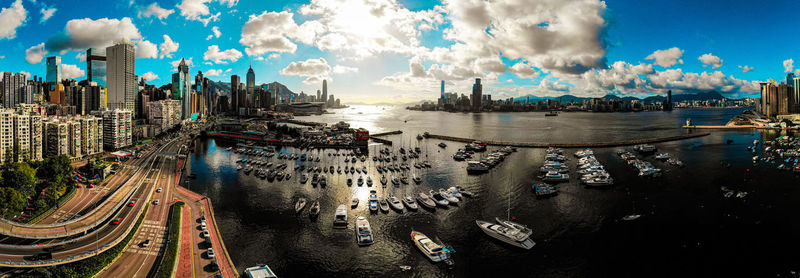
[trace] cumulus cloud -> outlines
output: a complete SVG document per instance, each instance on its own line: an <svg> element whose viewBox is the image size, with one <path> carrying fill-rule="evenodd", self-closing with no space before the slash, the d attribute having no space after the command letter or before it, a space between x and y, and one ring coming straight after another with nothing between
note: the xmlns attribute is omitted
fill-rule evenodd
<svg viewBox="0 0 800 278"><path fill-rule="evenodd" d="M155 80L159 78L160 77L156 74L152 72L145 72L141 77L141 79L149 81Z"/></svg>
<svg viewBox="0 0 800 278"><path fill-rule="evenodd" d="M783 60L783 66L785 70L784 72L792 72L793 70L793 59Z"/></svg>
<svg viewBox="0 0 800 278"><path fill-rule="evenodd" d="M309 59L305 61L298 61L290 63L288 66L280 71L280 75L308 77L303 83L312 84L319 82L324 79L330 79L330 73L333 69L331 67L323 57L318 59Z"/></svg>
<svg viewBox="0 0 800 278"><path fill-rule="evenodd" d="M157 46L153 43L146 40L141 40L135 44L135 53L136 58L152 58L154 59L158 57L158 50Z"/></svg>
<svg viewBox="0 0 800 278"><path fill-rule="evenodd" d="M737 67L742 70L742 73L746 73L753 70L754 68L750 66L747 65L741 66L741 65Z"/></svg>
<svg viewBox="0 0 800 278"><path fill-rule="evenodd" d="M292 13L284 11L278 12L264 12L259 15L250 15L249 19L242 28L240 43L246 46L245 51L249 56L259 56L269 52L283 52L294 53L298 46L287 37L298 35L296 34L299 27L294 21Z"/></svg>
<svg viewBox="0 0 800 278"><path fill-rule="evenodd" d="M179 65L181 61L181 59L176 60L171 62L170 63L173 68L177 68ZM186 64L190 67L194 66L193 65L193 58L191 57L187 59L185 59Z"/></svg>
<svg viewBox="0 0 800 278"><path fill-rule="evenodd" d="M223 74L223 71L218 69L210 69L205 72L204 75L209 77L212 76L219 76Z"/></svg>
<svg viewBox="0 0 800 278"><path fill-rule="evenodd" d="M159 6L157 2L155 2L147 6L139 9L138 13L138 17L141 18L155 17L161 20L168 18L168 16L175 12L173 9L166 9Z"/></svg>
<svg viewBox="0 0 800 278"><path fill-rule="evenodd" d="M676 47L663 50L657 50L645 58L649 60L655 59L655 64L660 66L666 68L670 67L676 64L683 64L682 56L684 51Z"/></svg>
<svg viewBox="0 0 800 278"><path fill-rule="evenodd" d="M203 59L208 60L214 61L216 63L220 64L224 64L228 63L224 60L227 60L231 62L235 62L243 56L241 52L235 49L230 49L221 51L217 45L211 45L205 53Z"/></svg>
<svg viewBox="0 0 800 278"><path fill-rule="evenodd" d="M121 19L114 19L104 18L93 20L88 18L80 19L74 19L67 22L65 31L49 38L45 43L45 48L49 51L55 52L66 51L84 51L88 48L104 48L111 45L115 42L126 40L136 40L141 38L139 31L129 18L126 17Z"/></svg>
<svg viewBox="0 0 800 278"><path fill-rule="evenodd" d="M58 10L55 8L42 8L40 12L41 12L41 14L40 23L44 23L54 15L54 13Z"/></svg>
<svg viewBox="0 0 800 278"><path fill-rule="evenodd" d="M81 69L75 65L69 64L62 64L62 78L67 79L74 79L85 76L85 71Z"/></svg>
<svg viewBox="0 0 800 278"><path fill-rule="evenodd" d="M345 66L339 65L337 65L333 67L333 73L338 74L352 73L356 73L360 70L358 68Z"/></svg>
<svg viewBox="0 0 800 278"><path fill-rule="evenodd" d="M31 47L26 50L26 56L25 58L28 63L33 64L37 64L41 62L46 54L49 52L45 50L45 43L41 43L39 44Z"/></svg>
<svg viewBox="0 0 800 278"><path fill-rule="evenodd" d="M10 7L0 9L0 39L12 39L16 37L16 29L25 23L27 19L27 12L22 4L22 0L17 0L12 3Z"/></svg>
<svg viewBox="0 0 800 278"><path fill-rule="evenodd" d="M215 37L218 38L221 36L221 32L220 32L218 27L217 26L213 26L212 29L213 34L208 36L206 39L206 40L210 40L210 39Z"/></svg>
<svg viewBox="0 0 800 278"><path fill-rule="evenodd" d="M509 71L521 78L529 78L527 79L539 77L540 73L538 72L533 68L527 64L520 62L519 62L515 64L510 68L509 67Z"/></svg>
<svg viewBox="0 0 800 278"><path fill-rule="evenodd" d="M231 8L237 4L239 0L220 0L220 3L224 5L227 5L228 8Z"/></svg>
<svg viewBox="0 0 800 278"><path fill-rule="evenodd" d="M176 6L181 12L180 14L189 20L193 20L202 22L206 27L209 22L217 21L221 13L217 13L212 15L208 6L207 7L207 3L212 2L212 0L182 0L182 2ZM222 0L228 2L231 0Z"/></svg>
<svg viewBox="0 0 800 278"><path fill-rule="evenodd" d="M161 52L160 57L161 58L167 57L168 58L172 58L172 53L176 52L179 48L179 43L173 41L168 35L164 34L163 36L164 42L158 46Z"/></svg>
<svg viewBox="0 0 800 278"><path fill-rule="evenodd" d="M76 56L77 59L82 62L86 61L86 53L84 52L79 52Z"/></svg>
<svg viewBox="0 0 800 278"><path fill-rule="evenodd" d="M716 56L710 53L706 53L708 54L704 54L698 58L704 65L702 66L710 65L712 69L716 69L722 66L723 60Z"/></svg>

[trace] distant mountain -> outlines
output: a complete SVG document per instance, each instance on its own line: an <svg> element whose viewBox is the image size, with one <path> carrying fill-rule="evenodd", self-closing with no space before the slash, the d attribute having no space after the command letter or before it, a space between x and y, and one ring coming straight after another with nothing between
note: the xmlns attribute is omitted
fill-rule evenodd
<svg viewBox="0 0 800 278"><path fill-rule="evenodd" d="M673 94L673 102L690 101L703 101L727 99L718 92L714 91L695 93L683 94ZM528 100L528 102L533 103L541 101L554 100L561 102L581 102L594 99L590 97L579 97L571 95L565 95L554 97L542 97L530 95L526 96L513 98L516 101L524 101ZM666 96L663 95L647 97L643 99L635 97L629 96L622 97L610 94L601 97L602 99L611 100L621 100L625 101L640 100L646 102L662 102L666 100Z"/></svg>
<svg viewBox="0 0 800 278"><path fill-rule="evenodd" d="M276 88L282 99L292 99L298 96L296 94L290 90L284 85L276 81L277 82L268 83L267 85L271 88Z"/></svg>
<svg viewBox="0 0 800 278"><path fill-rule="evenodd" d="M215 90L221 95L229 95L230 89L231 87L230 82L217 81L209 80L209 90ZM273 83L259 85L259 86L268 85L271 87L277 88L278 92L280 93L282 98L287 98L291 96L293 98L298 95L293 92L284 85L278 82L271 82Z"/></svg>

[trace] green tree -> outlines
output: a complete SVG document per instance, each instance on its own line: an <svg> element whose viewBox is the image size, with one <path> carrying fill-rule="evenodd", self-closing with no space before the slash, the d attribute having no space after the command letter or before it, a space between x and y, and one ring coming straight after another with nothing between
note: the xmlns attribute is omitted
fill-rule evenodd
<svg viewBox="0 0 800 278"><path fill-rule="evenodd" d="M2 212L2 218L8 218L17 214L17 213L21 212L25 205L26 201L24 197L20 192L13 188L0 187L0 212Z"/></svg>
<svg viewBox="0 0 800 278"><path fill-rule="evenodd" d="M14 170L10 170L2 172L2 176L5 186L14 188L18 189L27 187L31 187L35 184L36 180L35 176L30 175L24 171L20 171L15 169Z"/></svg>

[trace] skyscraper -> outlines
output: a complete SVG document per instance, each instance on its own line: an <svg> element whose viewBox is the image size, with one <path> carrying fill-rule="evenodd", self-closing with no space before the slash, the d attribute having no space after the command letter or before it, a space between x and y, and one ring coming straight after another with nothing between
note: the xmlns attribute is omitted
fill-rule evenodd
<svg viewBox="0 0 800 278"><path fill-rule="evenodd" d="M93 48L89 48L86 52L87 74L87 82L96 82L100 86L105 87L107 86L106 77L106 59L105 52L98 51L98 49Z"/></svg>
<svg viewBox="0 0 800 278"><path fill-rule="evenodd" d="M3 85L2 89L3 95L3 106L7 108L11 108L20 103L24 103L27 95L28 95L27 88L26 76L21 73L13 74L9 72L3 72Z"/></svg>
<svg viewBox="0 0 800 278"><path fill-rule="evenodd" d="M482 86L480 82L481 81L480 77L475 79L475 84L473 85L472 96L471 95L472 101L472 108L473 112L480 112L481 108L482 90Z"/></svg>
<svg viewBox="0 0 800 278"><path fill-rule="evenodd" d="M793 82L793 95L792 112L790 113L800 113L800 77L794 77Z"/></svg>
<svg viewBox="0 0 800 278"><path fill-rule="evenodd" d="M320 101L324 103L323 108L327 106L327 98L328 100L327 94L328 96L327 89L327 80L324 79L322 85L322 97Z"/></svg>
<svg viewBox="0 0 800 278"><path fill-rule="evenodd" d="M672 99L672 94L671 90L668 90L667 94L667 98L664 104L664 111L672 111L673 106Z"/></svg>
<svg viewBox="0 0 800 278"><path fill-rule="evenodd" d="M61 81L62 74L61 57L59 56L52 56L47 58L47 70L46 81L52 90L54 85Z"/></svg>
<svg viewBox="0 0 800 278"><path fill-rule="evenodd" d="M192 112L191 107L191 88L190 84L191 80L189 74L189 66L186 64L185 59L182 58L179 64L178 68L178 72L173 74L172 79L173 95L173 99L177 100L181 100L181 108L182 106L181 118L185 119L190 117Z"/></svg>
<svg viewBox="0 0 800 278"><path fill-rule="evenodd" d="M445 81L443 80L441 80L441 88L440 99L443 105L445 102Z"/></svg>
<svg viewBox="0 0 800 278"><path fill-rule="evenodd" d="M230 90L231 104L231 109L234 113L238 115L239 106L238 103L238 92L240 81L240 77L237 75L232 75L231 78Z"/></svg>
<svg viewBox="0 0 800 278"><path fill-rule="evenodd" d="M256 106L255 101L255 96L254 92L255 88L255 75L251 65L246 76L247 104L248 108Z"/></svg>
<svg viewBox="0 0 800 278"><path fill-rule="evenodd" d="M201 114L202 114L203 106L203 102L205 98L203 94L204 91L203 84L204 77L203 76L202 71L198 71L197 75L195 77L194 89L196 93L195 95L199 97L193 101L195 101L194 112Z"/></svg>
<svg viewBox="0 0 800 278"><path fill-rule="evenodd" d="M136 93L138 86L135 74L135 51L134 44L128 40L125 40L115 45L106 48L107 58L107 77L108 93L107 97L108 103L108 107L112 109L118 108L128 110L132 112L135 111L135 103Z"/></svg>
<svg viewBox="0 0 800 278"><path fill-rule="evenodd" d="M319 90L317 90L316 95L316 99L315 97L316 102L318 102L322 101L321 98L321 91Z"/></svg>

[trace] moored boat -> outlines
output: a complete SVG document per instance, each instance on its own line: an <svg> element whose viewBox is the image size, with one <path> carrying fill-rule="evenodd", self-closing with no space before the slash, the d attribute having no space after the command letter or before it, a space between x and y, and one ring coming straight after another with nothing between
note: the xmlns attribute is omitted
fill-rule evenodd
<svg viewBox="0 0 800 278"><path fill-rule="evenodd" d="M529 237L527 234L521 232L517 229L504 225L478 220L476 220L476 224L488 235L503 242L525 249L531 249L535 244Z"/></svg>
<svg viewBox="0 0 800 278"><path fill-rule="evenodd" d="M302 198L299 198L295 205L295 209L296 213L298 213L302 211L305 206L307 202L307 200L306 199L301 197Z"/></svg>
<svg viewBox="0 0 800 278"><path fill-rule="evenodd" d="M448 260L451 258L449 249L446 248L440 244L435 242L425 235L420 232L412 231L411 233L411 237L415 245L424 255L434 262L439 262Z"/></svg>
<svg viewBox="0 0 800 278"><path fill-rule="evenodd" d="M359 246L364 246L373 244L374 240L371 227L369 223L365 217L359 216L356 221L355 231L357 238L357 242Z"/></svg>

